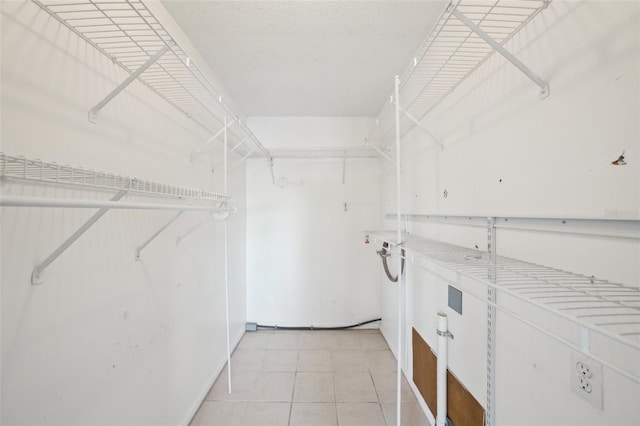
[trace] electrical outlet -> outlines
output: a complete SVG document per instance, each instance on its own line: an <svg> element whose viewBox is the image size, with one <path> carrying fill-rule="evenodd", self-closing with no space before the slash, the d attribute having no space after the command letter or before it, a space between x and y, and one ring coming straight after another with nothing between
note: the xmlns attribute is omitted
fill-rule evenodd
<svg viewBox="0 0 640 426"><path fill-rule="evenodd" d="M581 353L571 352L571 358L570 373L571 389L576 393L596 407L603 410L603 386L602 365L594 360Z"/></svg>

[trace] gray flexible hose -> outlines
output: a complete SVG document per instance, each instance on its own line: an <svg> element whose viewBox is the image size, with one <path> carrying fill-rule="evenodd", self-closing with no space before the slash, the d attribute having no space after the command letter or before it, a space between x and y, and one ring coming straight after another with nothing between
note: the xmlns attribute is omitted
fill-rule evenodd
<svg viewBox="0 0 640 426"><path fill-rule="evenodd" d="M387 254L387 250L389 246L388 242L384 242L382 248L378 253L381 257L385 273L388 279L392 282L398 282L398 276L391 275L387 262L387 257L391 254ZM405 253L404 249L401 249L401 274L404 274L405 266Z"/></svg>

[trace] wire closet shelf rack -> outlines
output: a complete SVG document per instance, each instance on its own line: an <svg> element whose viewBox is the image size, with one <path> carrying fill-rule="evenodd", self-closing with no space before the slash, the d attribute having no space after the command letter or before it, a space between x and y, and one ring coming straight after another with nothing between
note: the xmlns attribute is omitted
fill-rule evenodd
<svg viewBox="0 0 640 426"><path fill-rule="evenodd" d="M395 232L377 232L370 235L378 243L386 242L396 249L400 247L405 250L407 259L486 303L486 291L471 283L480 283L498 291L496 307L576 350L582 349L584 336L580 333L588 329L591 355L598 357L604 364L640 384L640 373L637 361L640 351L640 287L625 285L502 256L493 256L489 253L406 234L401 245L397 244ZM522 309L513 310L513 303L521 302L533 307L536 314L522 314ZM540 311L550 313L556 320L549 322L539 319ZM459 276L468 278L463 284ZM567 328L566 324L574 325Z"/></svg>
<svg viewBox="0 0 640 426"><path fill-rule="evenodd" d="M403 113L398 124L403 135L410 130L441 102L444 98L454 90L495 52L495 48L486 41L490 38L500 46L504 45L549 4L550 0L457 0L450 2L441 14L400 78L399 100ZM393 105L394 101L392 93L378 115L375 123L365 138L365 144L384 146L393 136L393 130L396 124ZM532 77L541 88L543 97L549 93L547 83ZM488 38L483 38L471 29L470 25L478 27Z"/></svg>
<svg viewBox="0 0 640 426"><path fill-rule="evenodd" d="M63 165L53 162L46 162L36 159L30 159L20 156L10 156L0 152L0 176L4 181L17 180L37 183L62 184L91 189L112 190L123 190L148 195L182 199L211 201L219 203L227 203L230 199L229 195L183 186L166 184L89 169L67 165Z"/></svg>
<svg viewBox="0 0 640 426"><path fill-rule="evenodd" d="M228 104L207 77L141 0L31 0L37 5L128 73L130 77L121 86L137 79L148 88L195 122L199 126L212 134L214 139L221 134L220 129L225 126L224 117L229 117L229 143L244 148L237 151L241 154L252 151L253 156L269 157L269 153L257 138ZM117 93L120 86L89 111L89 117L93 122L95 114Z"/></svg>

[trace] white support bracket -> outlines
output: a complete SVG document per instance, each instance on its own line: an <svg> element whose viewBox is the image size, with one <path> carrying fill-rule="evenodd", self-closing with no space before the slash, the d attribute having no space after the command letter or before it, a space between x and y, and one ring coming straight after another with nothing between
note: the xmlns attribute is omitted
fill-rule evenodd
<svg viewBox="0 0 640 426"><path fill-rule="evenodd" d="M90 110L88 114L89 121L95 124L96 122L96 117L97 113L130 84L135 80L169 50L170 50L175 43L172 40L151 57L125 80L121 83L101 101Z"/></svg>
<svg viewBox="0 0 640 426"><path fill-rule="evenodd" d="M159 235L181 216L184 212L184 210L181 210L170 220L153 234L149 237L146 241L136 248L135 260L138 261L140 260L140 255L141 251Z"/></svg>
<svg viewBox="0 0 640 426"><path fill-rule="evenodd" d="M239 160L237 162L230 166L228 170L230 171L244 162L257 148L254 147L246 154Z"/></svg>
<svg viewBox="0 0 640 426"><path fill-rule="evenodd" d="M238 144L231 148L229 152L233 152L241 146L245 144L245 142L249 139L247 138L243 138Z"/></svg>
<svg viewBox="0 0 640 426"><path fill-rule="evenodd" d="M31 284L34 285L43 283L43 273L48 266L52 263L78 239L108 211L110 210L110 207L102 207L74 233L51 254L46 259L35 266L31 276ZM109 200L114 202L119 200L127 194L129 190L120 190Z"/></svg>
<svg viewBox="0 0 640 426"><path fill-rule="evenodd" d="M393 161L391 157L385 153L379 148L376 146L372 144L373 145L369 145L373 148L385 159L390 162L393 163Z"/></svg>
<svg viewBox="0 0 640 426"><path fill-rule="evenodd" d="M235 121L229 121L228 123L224 124L222 128L207 140L208 141L193 151L190 156L190 160L192 163L196 156L197 156L209 148L214 141L218 138L225 133L225 132Z"/></svg>
<svg viewBox="0 0 640 426"><path fill-rule="evenodd" d="M442 141L437 137L428 129L417 119L407 111L400 107L400 112L401 112L408 118L412 121L430 137L442 148L440 149L445 149Z"/></svg>
<svg viewBox="0 0 640 426"><path fill-rule="evenodd" d="M177 237L176 241L176 245L179 245L187 236L191 234L197 229L203 225L208 222L214 217L212 212L206 218L199 222L191 228L181 236Z"/></svg>
<svg viewBox="0 0 640 426"><path fill-rule="evenodd" d="M540 95L542 99L548 97L550 92L548 82L542 79L511 53L467 17L454 7L451 13L460 21L491 46L495 50L522 72L537 85L539 86L541 90Z"/></svg>

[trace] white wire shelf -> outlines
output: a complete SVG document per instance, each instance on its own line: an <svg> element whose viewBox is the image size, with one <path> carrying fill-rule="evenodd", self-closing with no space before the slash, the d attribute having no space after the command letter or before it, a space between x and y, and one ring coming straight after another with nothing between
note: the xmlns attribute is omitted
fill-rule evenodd
<svg viewBox="0 0 640 426"><path fill-rule="evenodd" d="M454 15L454 11L460 12L500 45L507 42L548 5L550 0L452 0L442 13L410 63L400 78L400 106L412 117L420 121L439 103L493 54L495 50L484 40ZM395 120L392 95L382 109L365 139L365 143L384 145L393 135ZM405 113L400 116L400 127L403 135L416 124Z"/></svg>
<svg viewBox="0 0 640 426"><path fill-rule="evenodd" d="M201 127L214 134L222 128L225 114L235 124L229 128L229 143L237 144L244 141L244 150L238 152L249 152L255 145L254 156L269 156L268 152L254 135L225 101L205 75L171 36L141 0L31 0L37 5L88 43L109 58L128 73L133 74L161 51L167 49L156 61L142 72L136 79L194 121Z"/></svg>
<svg viewBox="0 0 640 426"><path fill-rule="evenodd" d="M311 159L332 158L377 158L381 155L374 148L357 146L358 147L330 147L308 148L290 148L272 149L269 151L273 159L274 158L307 158Z"/></svg>
<svg viewBox="0 0 640 426"><path fill-rule="evenodd" d="M409 260L424 266L423 260L498 290L498 308L502 307L500 295L508 295L577 325L635 352L635 360L640 354L640 286L625 285L502 256L492 257L489 253L431 240L404 233L401 245L397 244L396 232L373 232L368 235L377 242L388 242L394 248L400 247L404 249ZM640 374L629 370L639 369L637 364L617 369L615 365L608 365L640 384ZM555 331L539 325L547 334L554 335Z"/></svg>
<svg viewBox="0 0 640 426"><path fill-rule="evenodd" d="M68 165L62 165L52 162L46 162L36 159L34 160L19 156L9 156L0 152L0 177L4 180L12 179L40 183L63 184L86 188L114 190L125 190L148 195L183 199L204 200L218 202L227 202L231 199L229 195L182 186L165 184L145 180L134 177L130 177Z"/></svg>

